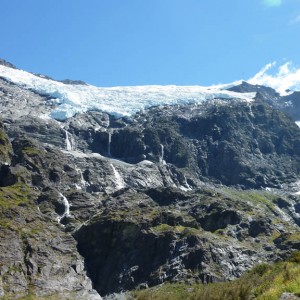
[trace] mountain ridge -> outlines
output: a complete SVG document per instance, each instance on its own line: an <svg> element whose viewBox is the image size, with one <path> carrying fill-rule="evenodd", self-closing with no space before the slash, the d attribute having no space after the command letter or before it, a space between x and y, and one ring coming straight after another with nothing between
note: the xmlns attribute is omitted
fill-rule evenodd
<svg viewBox="0 0 300 300"><path fill-rule="evenodd" d="M0 297L15 298L27 296L67 299L95 299L128 290L154 286L166 282L206 283L230 280L238 277L259 262L273 262L284 258L299 248L300 204L300 130L294 121L300 120L296 104L300 101L298 92L282 96L273 89L241 82L235 87L227 87L240 92L210 90L208 99L200 95L199 102L190 102L188 98L176 104L169 101L123 116L107 113L115 110L92 109L80 110L61 120L42 117L48 115L63 104L53 100L53 93L42 93L12 81L0 79L0 107L2 121L0 131L0 233L5 241L0 260ZM15 254L20 260L14 263L10 250L17 244ZM117 103L119 94L115 93L110 103ZM32 75L41 83L50 80ZM77 90L78 86L71 83L71 87ZM140 88L141 97L147 97ZM67 281L72 282L72 286L68 288Z"/></svg>

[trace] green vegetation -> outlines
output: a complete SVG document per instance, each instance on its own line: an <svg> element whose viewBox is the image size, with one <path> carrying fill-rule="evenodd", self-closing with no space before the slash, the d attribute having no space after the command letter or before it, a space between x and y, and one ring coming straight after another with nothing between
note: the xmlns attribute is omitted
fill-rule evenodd
<svg viewBox="0 0 300 300"><path fill-rule="evenodd" d="M266 191L250 190L239 190L233 189L226 188L222 189L222 194L226 195L225 196L238 201L244 201L248 202L265 207L266 207L272 211L273 211L275 207L275 203L280 197L272 193Z"/></svg>
<svg viewBox="0 0 300 300"><path fill-rule="evenodd" d="M0 187L0 208L4 209L8 209L13 207L14 206L25 206L29 204L29 200L32 193L33 192L31 188L25 184L21 183L17 183L13 185L6 187Z"/></svg>
<svg viewBox="0 0 300 300"><path fill-rule="evenodd" d="M5 161L10 161L10 157L12 152L12 148L7 137L5 133L0 129L0 158Z"/></svg>
<svg viewBox="0 0 300 300"><path fill-rule="evenodd" d="M234 299L239 300L248 299L249 291L250 288L248 284L244 286L238 285L230 285L226 283L203 285L193 285L189 286L184 284L172 284L168 283L160 286L145 290L137 291L133 292L127 299L148 300L201 300L222 300Z"/></svg>
<svg viewBox="0 0 300 300"><path fill-rule="evenodd" d="M224 189L224 194L238 200L242 199L243 200L249 201L253 203L261 203L266 205L270 205L273 203L274 199L275 199L279 198L273 194L269 193L265 191L244 190L228 189Z"/></svg>
<svg viewBox="0 0 300 300"><path fill-rule="evenodd" d="M5 187L0 187L0 227L18 232L27 229L20 222L16 221L17 217L21 215L28 215L30 219L30 212L25 210L34 206L34 197L36 196L36 192L27 185L21 182L19 182L13 185Z"/></svg>
<svg viewBox="0 0 300 300"><path fill-rule="evenodd" d="M36 156L41 154L41 150L36 148L30 147L26 147L21 151L25 154L31 157Z"/></svg>
<svg viewBox="0 0 300 300"><path fill-rule="evenodd" d="M158 233L173 232L184 236L195 235L196 235L202 232L201 230L195 228L183 226L181 225L172 226L162 223L164 224L161 224L150 228L154 231L154 232L160 234Z"/></svg>
<svg viewBox="0 0 300 300"><path fill-rule="evenodd" d="M277 263L270 265L264 264L256 266L254 269L245 274L240 278L231 282L207 284L209 285L197 284L190 285L182 284L174 284L168 283L148 289L132 292L128 295L128 299L145 300L218 300L246 300L250 299L265 300L278 300L284 292L292 293L300 296L300 252L296 252L286 261Z"/></svg>

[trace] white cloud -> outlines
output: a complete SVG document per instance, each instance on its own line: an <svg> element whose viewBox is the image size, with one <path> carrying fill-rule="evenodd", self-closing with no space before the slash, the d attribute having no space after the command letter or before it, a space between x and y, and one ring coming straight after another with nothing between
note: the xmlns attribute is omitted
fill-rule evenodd
<svg viewBox="0 0 300 300"><path fill-rule="evenodd" d="M273 62L268 64L264 67L253 77L247 80L250 84L255 84L268 86L273 88L278 91L281 95L287 94L287 90L300 90L300 68L294 67L292 63L288 62L280 66L279 66L277 70L275 69L276 63L277 62Z"/></svg>
<svg viewBox="0 0 300 300"><path fill-rule="evenodd" d="M282 4L282 0L263 0L263 2L266 6L271 7L277 7L281 5Z"/></svg>
<svg viewBox="0 0 300 300"><path fill-rule="evenodd" d="M270 63L263 67L251 80L255 80L254 81L258 80L262 77L263 77L266 72L271 68L276 65L276 62L271 62L273 63Z"/></svg>

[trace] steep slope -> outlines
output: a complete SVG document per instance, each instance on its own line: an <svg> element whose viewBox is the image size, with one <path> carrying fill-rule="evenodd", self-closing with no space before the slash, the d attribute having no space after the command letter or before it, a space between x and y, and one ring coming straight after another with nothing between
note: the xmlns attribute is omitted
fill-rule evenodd
<svg viewBox="0 0 300 300"><path fill-rule="evenodd" d="M256 97L261 99L268 103L272 106L284 112L290 116L296 121L300 121L300 95L299 91L290 91L285 95L281 96L277 91L269 87L258 85L253 85L246 82L242 82L241 84L228 88L228 90L240 93L254 93L252 92L258 93Z"/></svg>
<svg viewBox="0 0 300 300"><path fill-rule="evenodd" d="M155 162L177 167L190 180L189 184L193 186L193 178L199 178L204 181L211 180L228 185L237 185L248 188L268 187L278 187L283 182L291 182L296 180L299 172L300 131L290 118L260 101L249 104L233 103L229 105L218 102L213 105L209 103L203 106L165 107L165 109L152 109L147 114L135 116L132 123L122 128L112 128L109 137L106 132L97 131L92 147L94 151L98 151L103 155L107 155L108 136L110 140L110 153L113 157L130 162L138 162L145 159Z"/></svg>
<svg viewBox="0 0 300 300"><path fill-rule="evenodd" d="M41 298L50 296L56 299L100 299L99 295L93 290L90 279L85 275L83 258L76 252L76 243L72 236L63 232L57 221L51 219L42 214L37 205L41 192L32 183L33 170L35 157L39 156L44 149L35 147L27 141L21 143L15 142L12 147L3 131L0 129L1 142L0 147L1 158L0 163L0 234L1 238L0 249L0 297L5 296L5 299L14 299L24 296L37 295ZM23 166L17 162L26 160L30 164ZM11 163L7 161L11 156L14 149L14 156Z"/></svg>
<svg viewBox="0 0 300 300"><path fill-rule="evenodd" d="M224 188L220 188L212 190L201 189L188 193L172 189L154 189L141 192L129 190L113 194L102 201L103 208L96 214L75 233L75 237L78 241L79 252L84 256L88 272L96 288L101 295L137 288L157 285L164 282L207 283L234 279L259 262L268 262L278 260L294 249L299 249L299 228L290 216L295 206L299 205L299 199L283 198L266 192L234 191ZM283 209L279 207L283 202L287 206Z"/></svg>
<svg viewBox="0 0 300 300"><path fill-rule="evenodd" d="M220 299L225 300L242 299L240 300L255 299L259 300L268 299L293 300L299 300L299 291L300 269L299 252L295 252L293 256L282 262L278 262L271 265L263 264L259 265L249 272L245 274L238 279L227 283L216 283L207 285L197 284L192 285L180 284L165 284L154 287L150 289L143 289L129 294L130 298L141 300L151 299L156 300L179 300L183 299L190 300L213 300Z"/></svg>
<svg viewBox="0 0 300 300"><path fill-rule="evenodd" d="M232 280L259 262L272 262L283 258L299 247L300 201L299 195L300 151L300 130L292 118L275 108L284 109L285 98L270 88L242 83L227 90L228 86L202 87L161 87L95 88L81 82L59 82L44 76L31 74L14 68L6 63L2 63L0 75L0 105L3 124L0 129L0 202L1 214L0 295L12 299L27 295L73 299L100 299L93 287L102 296L121 291L152 286L165 282L210 282ZM298 93L284 97L292 97L296 106Z"/></svg>

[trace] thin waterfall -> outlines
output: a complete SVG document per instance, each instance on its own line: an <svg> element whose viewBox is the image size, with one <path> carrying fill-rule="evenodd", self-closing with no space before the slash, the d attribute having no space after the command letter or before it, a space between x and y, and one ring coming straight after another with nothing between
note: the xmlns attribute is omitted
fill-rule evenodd
<svg viewBox="0 0 300 300"><path fill-rule="evenodd" d="M161 144L160 143L161 151L159 159L159 162L163 164L166 164L166 161L164 159L164 146L165 145Z"/></svg>
<svg viewBox="0 0 300 300"><path fill-rule="evenodd" d="M80 175L80 184L81 186L77 188L81 189L79 188L84 188L84 189L90 185L87 181L86 182L83 176L82 170L80 168L76 168L76 172Z"/></svg>
<svg viewBox="0 0 300 300"><path fill-rule="evenodd" d="M115 178L116 179L115 184L118 189L121 189L125 187L125 183L123 179L120 174L114 166L112 163L111 165L110 165L113 171Z"/></svg>
<svg viewBox="0 0 300 300"><path fill-rule="evenodd" d="M252 105L253 104L249 103L249 110L250 116L254 118L254 115L252 109Z"/></svg>
<svg viewBox="0 0 300 300"><path fill-rule="evenodd" d="M60 223L63 218L69 216L70 216L70 204L66 197L61 193L59 193L60 197L62 198L62 202L65 208L65 210L63 214L57 218L58 222Z"/></svg>
<svg viewBox="0 0 300 300"><path fill-rule="evenodd" d="M183 185L182 184L179 188L184 191L188 191L192 190L192 187L188 184L186 176L184 174L184 178Z"/></svg>
<svg viewBox="0 0 300 300"><path fill-rule="evenodd" d="M72 142L70 138L70 134L67 130L63 130L65 131L65 140L66 150L70 151L74 149L73 148Z"/></svg>
<svg viewBox="0 0 300 300"><path fill-rule="evenodd" d="M108 132L108 142L107 153L110 158L111 155L111 134L112 133Z"/></svg>

